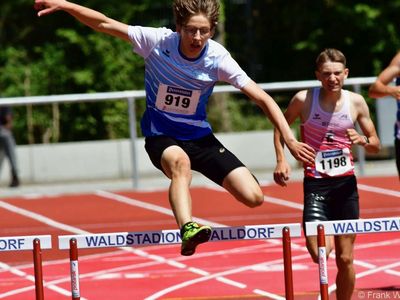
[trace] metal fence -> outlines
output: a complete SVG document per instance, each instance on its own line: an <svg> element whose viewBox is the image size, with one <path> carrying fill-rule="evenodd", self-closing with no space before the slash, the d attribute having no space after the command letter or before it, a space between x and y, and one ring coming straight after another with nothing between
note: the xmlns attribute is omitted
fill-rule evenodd
<svg viewBox="0 0 400 300"><path fill-rule="evenodd" d="M45 96L11 97L0 98L0 106L9 105L9 106L34 105L58 103L85 102L92 102L116 100L120 101L125 98L128 103L129 125L130 131L132 166L132 177L134 187L137 187L138 178L137 157L137 152L135 144L137 138L136 123L135 100L145 98L145 90L136 90L134 91L108 92L98 93L74 94L53 95ZM316 87L320 86L320 82L316 80L307 80L305 81L299 81L264 83L258 84L262 89L269 93L273 92L284 91L299 90ZM361 93L362 86L368 86L374 82L377 77L362 77L358 78L348 78L345 82L345 86L350 87L350 89L357 93ZM364 175L365 155L363 147L357 147L357 154L360 174ZM214 93L237 93L241 91L229 85L222 85L214 87Z"/></svg>

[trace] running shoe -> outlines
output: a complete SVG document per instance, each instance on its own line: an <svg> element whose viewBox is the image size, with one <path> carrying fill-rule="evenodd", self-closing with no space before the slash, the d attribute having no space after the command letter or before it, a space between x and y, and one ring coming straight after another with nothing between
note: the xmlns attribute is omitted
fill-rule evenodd
<svg viewBox="0 0 400 300"><path fill-rule="evenodd" d="M181 231L181 237L182 241L181 250L181 255L187 256L194 255L197 245L204 243L208 241L211 235L212 230L210 226L200 226L194 222L187 222L183 227Z"/></svg>

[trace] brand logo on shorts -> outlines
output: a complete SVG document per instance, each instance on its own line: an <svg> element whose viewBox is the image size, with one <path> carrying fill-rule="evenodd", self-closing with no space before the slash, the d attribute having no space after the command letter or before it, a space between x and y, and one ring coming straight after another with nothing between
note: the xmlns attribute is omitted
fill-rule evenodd
<svg viewBox="0 0 400 300"><path fill-rule="evenodd" d="M219 151L220 153L224 153L225 152L225 148L220 148Z"/></svg>

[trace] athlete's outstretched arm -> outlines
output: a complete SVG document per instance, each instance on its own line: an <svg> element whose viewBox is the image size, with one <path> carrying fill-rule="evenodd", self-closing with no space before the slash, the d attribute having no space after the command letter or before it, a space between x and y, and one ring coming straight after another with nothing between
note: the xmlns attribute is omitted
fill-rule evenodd
<svg viewBox="0 0 400 300"><path fill-rule="evenodd" d="M271 120L274 125L280 132L285 143L288 147L291 153L296 159L305 163L311 163L314 161L315 153L312 147L304 143L298 142L295 137L288 124L281 110L274 100L253 81L251 80L247 85L240 90L245 94L262 109L266 116Z"/></svg>
<svg viewBox="0 0 400 300"><path fill-rule="evenodd" d="M128 34L128 25L107 17L103 14L99 12L94 10L68 1L62 0L35 0L34 8L38 11L38 17L47 15L61 10L66 12L74 17L82 23L88 26L97 31L101 32L120 38L124 40L129 41Z"/></svg>
<svg viewBox="0 0 400 300"><path fill-rule="evenodd" d="M389 85L396 77L400 76L400 51L392 60L390 64L381 72L374 83L370 86L369 91L369 97L374 98L379 98L387 96L391 96L397 99L400 99L400 86Z"/></svg>

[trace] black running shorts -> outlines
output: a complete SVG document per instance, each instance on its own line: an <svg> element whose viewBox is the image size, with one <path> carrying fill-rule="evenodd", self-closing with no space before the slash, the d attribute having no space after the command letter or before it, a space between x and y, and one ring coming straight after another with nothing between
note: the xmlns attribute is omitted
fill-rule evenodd
<svg viewBox="0 0 400 300"><path fill-rule="evenodd" d="M222 183L225 177L233 170L244 165L238 158L221 144L213 134L210 134L199 139L185 141L177 140L173 138L165 136L161 136L145 137L145 148L154 166L162 171L161 158L163 151L170 146L176 145L182 148L190 158L191 165L191 169L199 172L214 182L222 186Z"/></svg>
<svg viewBox="0 0 400 300"><path fill-rule="evenodd" d="M304 194L304 199L303 222L322 221L342 220L359 218L359 198L356 177L354 176L335 177L329 178L315 178L305 177L303 182Z"/></svg>

